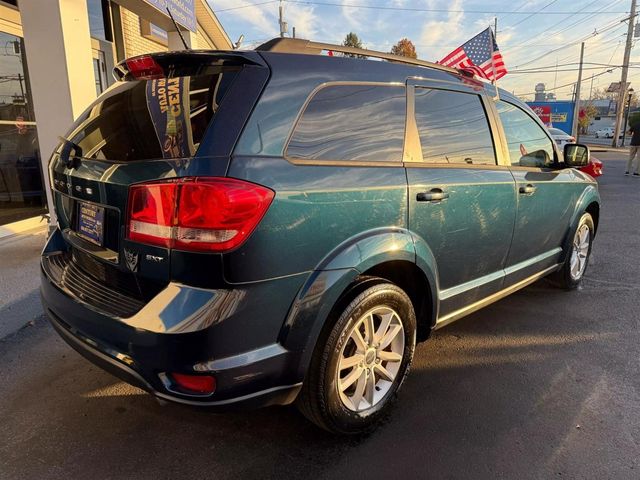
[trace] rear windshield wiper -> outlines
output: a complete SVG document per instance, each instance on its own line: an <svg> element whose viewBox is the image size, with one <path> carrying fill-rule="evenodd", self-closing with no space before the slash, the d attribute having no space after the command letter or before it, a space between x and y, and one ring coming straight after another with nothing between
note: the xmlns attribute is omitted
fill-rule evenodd
<svg viewBox="0 0 640 480"><path fill-rule="evenodd" d="M65 164L68 168L72 168L76 167L80 160L83 154L82 149L79 145L59 135L58 139L62 142L62 147L60 151L60 158Z"/></svg>

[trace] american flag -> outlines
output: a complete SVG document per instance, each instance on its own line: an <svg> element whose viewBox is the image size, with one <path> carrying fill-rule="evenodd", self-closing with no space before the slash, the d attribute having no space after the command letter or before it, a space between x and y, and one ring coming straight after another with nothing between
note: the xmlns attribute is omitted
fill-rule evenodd
<svg viewBox="0 0 640 480"><path fill-rule="evenodd" d="M488 28L456 49L437 63L455 68L470 71L476 75L491 81L495 81L503 77L507 72L502 56L500 53L491 28Z"/></svg>

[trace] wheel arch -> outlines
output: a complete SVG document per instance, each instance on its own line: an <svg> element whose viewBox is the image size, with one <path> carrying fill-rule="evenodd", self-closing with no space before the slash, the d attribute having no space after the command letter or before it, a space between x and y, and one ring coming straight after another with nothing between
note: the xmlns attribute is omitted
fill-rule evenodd
<svg viewBox="0 0 640 480"><path fill-rule="evenodd" d="M356 279L365 278L378 278L389 281L403 290L410 298L416 315L417 327L417 341L425 341L431 332L431 328L435 321L435 313L437 306L434 300L435 296L433 288L424 272L418 267L416 263L403 260L394 260L375 265L366 271Z"/></svg>
<svg viewBox="0 0 640 480"><path fill-rule="evenodd" d="M593 219L594 225L594 237L597 232L599 223L600 213L600 207L599 203L595 201L591 201L584 210L591 215Z"/></svg>
<svg viewBox="0 0 640 480"><path fill-rule="evenodd" d="M600 198L596 187L590 184L582 193L576 202L576 206L563 243L563 251L562 262L566 258L566 254L570 251L570 247L573 236L581 217L584 213L588 213L592 216L594 224L594 236L597 231L600 217Z"/></svg>
<svg viewBox="0 0 640 480"><path fill-rule="evenodd" d="M280 334L279 342L298 357L297 364L298 377L303 378L314 350L332 316L341 306L364 288L380 279L394 283L404 290L412 301L418 323L417 339L423 340L427 338L437 316L437 275L433 258L427 246L414 244L414 238L409 231L399 228L386 228L367 232L347 241L324 258L309 276L293 302Z"/></svg>

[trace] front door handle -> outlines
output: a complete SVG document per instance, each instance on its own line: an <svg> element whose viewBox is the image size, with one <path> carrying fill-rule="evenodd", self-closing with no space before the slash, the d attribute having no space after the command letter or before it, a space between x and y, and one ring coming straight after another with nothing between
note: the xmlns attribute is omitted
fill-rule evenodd
<svg viewBox="0 0 640 480"><path fill-rule="evenodd" d="M417 202L425 202L440 201L449 198L449 194L445 192L439 188L435 188L427 192L423 192L417 193L416 198Z"/></svg>
<svg viewBox="0 0 640 480"><path fill-rule="evenodd" d="M522 186L519 189L519 194L530 195L536 192L536 187L530 184L526 184L528 185Z"/></svg>

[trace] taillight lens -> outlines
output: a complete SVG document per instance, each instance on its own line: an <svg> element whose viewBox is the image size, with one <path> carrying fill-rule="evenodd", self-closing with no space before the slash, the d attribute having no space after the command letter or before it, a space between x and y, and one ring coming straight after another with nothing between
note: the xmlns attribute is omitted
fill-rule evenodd
<svg viewBox="0 0 640 480"><path fill-rule="evenodd" d="M129 71L134 78L142 80L161 78L165 76L163 68L158 64L154 58L148 55L141 56L128 59L125 62Z"/></svg>
<svg viewBox="0 0 640 480"><path fill-rule="evenodd" d="M171 376L177 386L178 385L181 389L190 393L203 394L212 394L216 388L216 382L214 376L202 375L195 375L172 373Z"/></svg>
<svg viewBox="0 0 640 480"><path fill-rule="evenodd" d="M171 247L172 231L175 221L175 201L177 197L178 183L160 183L159 184L137 185L131 187L129 194L129 210L130 214L128 227L129 237L132 240L164 246Z"/></svg>
<svg viewBox="0 0 640 480"><path fill-rule="evenodd" d="M266 212L274 196L274 192L267 188L244 181L226 178L182 178L168 181L134 185L129 188L129 212L127 226L127 238L133 241L190 251L207 251L218 252L230 250L240 245L251 234Z"/></svg>

